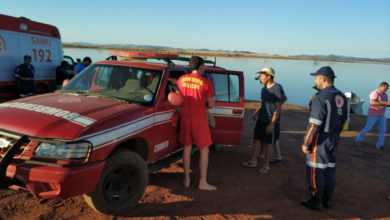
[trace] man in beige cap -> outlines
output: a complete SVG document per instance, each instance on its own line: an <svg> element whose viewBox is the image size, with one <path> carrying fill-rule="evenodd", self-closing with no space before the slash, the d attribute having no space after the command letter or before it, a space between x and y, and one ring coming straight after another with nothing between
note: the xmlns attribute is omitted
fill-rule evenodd
<svg viewBox="0 0 390 220"><path fill-rule="evenodd" d="M269 165L271 161L272 147L279 138L280 130L280 120L281 106L287 99L281 85L274 82L274 78L277 79L275 72L272 68L267 67L256 73L261 74L254 80L260 80L260 83L264 86L261 91L261 97L262 105L254 112L253 118L257 120L254 132L254 139L252 152L252 156L250 160L242 163L243 166L252 167L258 166L261 173L267 173L269 170ZM276 156L275 161L280 161L281 157L279 147L276 150ZM260 158L264 161L258 160L259 152L260 150Z"/></svg>

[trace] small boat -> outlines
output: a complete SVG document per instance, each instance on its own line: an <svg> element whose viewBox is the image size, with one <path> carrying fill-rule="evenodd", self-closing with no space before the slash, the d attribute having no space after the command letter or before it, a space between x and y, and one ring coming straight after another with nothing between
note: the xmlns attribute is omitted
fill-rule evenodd
<svg viewBox="0 0 390 220"><path fill-rule="evenodd" d="M345 96L349 99L350 107L350 112L356 114L363 114L363 110L362 108L364 101L363 99L359 99L361 98L355 94L357 93L349 92L344 92Z"/></svg>

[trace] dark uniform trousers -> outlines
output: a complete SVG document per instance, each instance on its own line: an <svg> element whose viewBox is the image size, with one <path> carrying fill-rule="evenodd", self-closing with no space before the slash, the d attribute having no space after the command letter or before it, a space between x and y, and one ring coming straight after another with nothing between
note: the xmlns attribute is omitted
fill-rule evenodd
<svg viewBox="0 0 390 220"><path fill-rule="evenodd" d="M311 153L306 155L307 174L307 178L311 195L310 202L319 204L331 199L332 194L336 186L335 168L336 164L336 153L340 138L340 134L344 124L348 117L347 107L348 101L342 93L333 86L329 86L319 91L312 103L307 133L305 137L304 145L308 147Z"/></svg>
<svg viewBox="0 0 390 220"><path fill-rule="evenodd" d="M35 70L33 66L32 65L28 65L24 63L16 67L15 70L14 76L17 80L19 93L21 97L23 97L30 96L34 94L34 76Z"/></svg>
<svg viewBox="0 0 390 220"><path fill-rule="evenodd" d="M310 192L312 197L316 202L320 203L324 200L330 200L335 187L336 187L335 167L336 163L336 152L340 137L339 133L326 133L320 132L317 136L313 147L311 153L306 155L307 174L307 178Z"/></svg>
<svg viewBox="0 0 390 220"><path fill-rule="evenodd" d="M33 80L29 80L19 79L19 89L21 97L23 97L33 95L34 89L34 82Z"/></svg>

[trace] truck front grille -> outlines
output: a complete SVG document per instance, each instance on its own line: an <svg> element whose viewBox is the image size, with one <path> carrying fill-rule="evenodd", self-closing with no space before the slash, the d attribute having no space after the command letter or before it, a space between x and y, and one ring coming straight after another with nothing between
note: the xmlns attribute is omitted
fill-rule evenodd
<svg viewBox="0 0 390 220"><path fill-rule="evenodd" d="M7 151L7 150L13 146L19 138L18 136L11 134L9 134L9 135L3 132L0 132L0 155L4 155ZM25 149L27 146L29 142L30 141L26 141L21 147L17 153L16 154L16 155L20 155Z"/></svg>

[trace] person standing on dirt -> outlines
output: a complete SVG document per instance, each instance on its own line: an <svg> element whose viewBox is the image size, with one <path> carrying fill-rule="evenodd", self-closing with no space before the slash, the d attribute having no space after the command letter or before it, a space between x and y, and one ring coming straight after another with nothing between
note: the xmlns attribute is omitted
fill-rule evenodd
<svg viewBox="0 0 390 220"><path fill-rule="evenodd" d="M369 109L367 115L367 119L366 126L364 127L355 141L355 146L360 147L362 143L367 132L368 132L377 124L379 132L379 137L376 146L377 149L390 150L390 146L384 146L385 137L386 133L386 119L385 115L386 107L390 107L390 102L388 101L388 97L386 93L388 89L389 85L387 82L382 82L377 90L373 91L370 95L370 104Z"/></svg>
<svg viewBox="0 0 390 220"><path fill-rule="evenodd" d="M194 142L200 150L200 157L199 161L200 177L198 188L202 190L216 190L217 188L207 182L207 173L209 153L209 147L212 143L206 111L206 102L208 108L214 108L214 91L212 83L207 79L202 76L205 70L204 60L201 57L195 56L191 58L189 63L192 73L184 75L180 77L177 84L180 92L184 98L183 104L181 106L181 123L179 140L184 146L183 156L184 176L183 184L186 188L190 186L190 167L191 147Z"/></svg>
<svg viewBox="0 0 390 220"><path fill-rule="evenodd" d="M34 76L35 70L33 66L31 63L32 57L28 55L24 55L24 63L16 67L15 70L14 76L16 79L16 81L20 97L26 97L34 95Z"/></svg>
<svg viewBox="0 0 390 220"><path fill-rule="evenodd" d="M323 66L315 73L310 74L315 77L316 88L319 90L311 105L310 117L307 130L302 147L302 151L306 154L307 176L311 197L307 200L301 201L301 204L307 208L314 210L321 210L323 206L326 208L332 208L331 202L332 194L336 185L335 171L336 159L336 153L338 146L341 132L344 124L347 120L348 116L347 99L342 92L335 88L333 84L336 77L332 68L328 66Z"/></svg>
<svg viewBox="0 0 390 220"><path fill-rule="evenodd" d="M279 140L280 128L280 116L282 103L286 100L282 97L285 97L283 89L281 85L274 82L275 74L274 69L267 67L258 72L260 75L254 79L256 80L260 79L260 83L264 85L261 91L261 95L262 105L255 112L253 116L254 120L257 117L256 125L254 131L254 138L252 152L252 156L250 160L242 163L243 166L250 167L256 167L259 165L259 172L266 173L269 171L272 152L272 148L276 140ZM258 160L259 154L260 150L260 156L264 161L260 166L260 160Z"/></svg>

